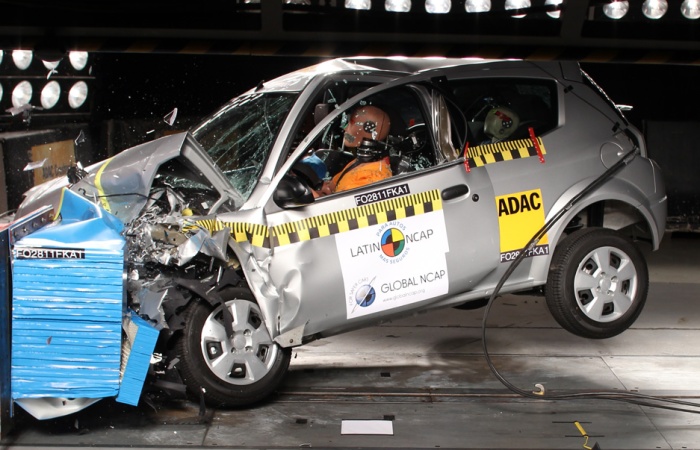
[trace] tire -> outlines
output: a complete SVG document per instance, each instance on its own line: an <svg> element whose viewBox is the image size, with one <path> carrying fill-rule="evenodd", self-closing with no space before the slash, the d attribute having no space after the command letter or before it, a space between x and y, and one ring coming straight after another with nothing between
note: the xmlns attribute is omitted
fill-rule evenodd
<svg viewBox="0 0 700 450"><path fill-rule="evenodd" d="M616 336L630 327L642 311L648 293L648 272L645 259L637 247L627 238L612 230L599 228L585 228L572 233L558 244L553 256L546 287L546 302L553 317L565 330L582 337L600 339Z"/></svg>
<svg viewBox="0 0 700 450"><path fill-rule="evenodd" d="M271 339L263 320L262 315L252 293L246 289L233 288L223 291L226 306L233 316L234 337L228 340L223 322L222 306L214 308L202 299L191 302L184 312L185 330L175 347L180 359L179 370L190 394L197 400L202 394L206 403L214 407L232 407L248 405L262 400L271 395L283 379L289 366L291 350L282 348Z"/></svg>

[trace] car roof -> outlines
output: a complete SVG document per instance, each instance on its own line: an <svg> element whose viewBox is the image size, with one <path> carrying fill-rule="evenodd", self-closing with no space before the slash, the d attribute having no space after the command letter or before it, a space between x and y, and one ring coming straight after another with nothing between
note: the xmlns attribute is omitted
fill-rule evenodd
<svg viewBox="0 0 700 450"><path fill-rule="evenodd" d="M246 93L278 91L285 92L297 92L303 90L313 78L334 73L384 73L388 75L403 76L424 71L457 66L464 66L507 63L513 65L533 66L531 65L572 64L578 66L576 61L562 62L547 61L543 62L537 62L518 60L471 58L406 57L377 57L358 56L332 59L281 76L272 80L263 82L257 87Z"/></svg>

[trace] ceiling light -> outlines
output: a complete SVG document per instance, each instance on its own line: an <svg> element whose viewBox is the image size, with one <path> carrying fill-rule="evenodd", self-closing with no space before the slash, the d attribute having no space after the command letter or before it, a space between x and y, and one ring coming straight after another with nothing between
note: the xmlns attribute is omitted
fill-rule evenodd
<svg viewBox="0 0 700 450"><path fill-rule="evenodd" d="M486 12L490 11L491 7L491 0L467 0L465 3L465 9L467 13L477 13Z"/></svg>
<svg viewBox="0 0 700 450"><path fill-rule="evenodd" d="M42 62L45 68L49 70L55 70L58 66L61 60L60 59L54 61L42 60Z"/></svg>
<svg viewBox="0 0 700 450"><path fill-rule="evenodd" d="M4 55L4 51L2 50L0 50L0 63L1 65Z"/></svg>
<svg viewBox="0 0 700 450"><path fill-rule="evenodd" d="M650 19L659 19L664 16L668 9L668 5L666 0L645 0L642 6L642 11L645 16Z"/></svg>
<svg viewBox="0 0 700 450"><path fill-rule="evenodd" d="M547 11L547 15L553 18L558 19L559 19L561 15L561 11L562 10L559 9L552 11ZM554 5L558 6L562 4L564 0L545 0L545 6Z"/></svg>
<svg viewBox="0 0 700 450"><path fill-rule="evenodd" d="M2 101L3 93L4 93L3 88L1 83L0 86L0 101Z"/></svg>
<svg viewBox="0 0 700 450"><path fill-rule="evenodd" d="M14 50L12 53L12 57L15 64L18 69L23 70L27 69L31 63L33 58L33 54L32 51L24 50Z"/></svg>
<svg viewBox="0 0 700 450"><path fill-rule="evenodd" d="M40 97L41 104L44 109L50 109L54 107L57 103L59 99L61 90L58 81L51 81L45 85L41 92Z"/></svg>
<svg viewBox="0 0 700 450"><path fill-rule="evenodd" d="M504 8L507 10L517 10L531 7L531 3L530 0L506 0ZM517 15L513 15L512 17L517 18L524 18L527 14L521 14Z"/></svg>
<svg viewBox="0 0 700 450"><path fill-rule="evenodd" d="M385 0L385 7L386 11L393 12L409 12L411 8L411 0Z"/></svg>
<svg viewBox="0 0 700 450"><path fill-rule="evenodd" d="M12 103L15 108L18 108L29 103L31 99L33 92L30 82L25 80L20 82L13 90L12 95Z"/></svg>
<svg viewBox="0 0 700 450"><path fill-rule="evenodd" d="M87 84L83 81L78 81L73 85L69 91L68 96L68 102L71 108L76 109L82 106L87 98L88 90Z"/></svg>
<svg viewBox="0 0 700 450"><path fill-rule="evenodd" d="M69 54L69 60L73 68L78 71L84 69L87 64L88 56L88 52L82 51L71 51Z"/></svg>
<svg viewBox="0 0 700 450"><path fill-rule="evenodd" d="M694 20L700 18L700 0L684 0L681 6L681 12L683 16L689 19L693 19ZM0 60L1 62L1 55Z"/></svg>
<svg viewBox="0 0 700 450"><path fill-rule="evenodd" d="M371 0L345 0L345 8L349 9L362 10L370 10L371 8Z"/></svg>
<svg viewBox="0 0 700 450"><path fill-rule="evenodd" d="M620 19L626 15L629 10L629 2L625 0L623 1L615 0L610 3L603 6L603 10L605 15L610 18L616 20Z"/></svg>
<svg viewBox="0 0 700 450"><path fill-rule="evenodd" d="M427 13L441 14L448 13L451 8L451 0L426 0L425 5L425 9Z"/></svg>

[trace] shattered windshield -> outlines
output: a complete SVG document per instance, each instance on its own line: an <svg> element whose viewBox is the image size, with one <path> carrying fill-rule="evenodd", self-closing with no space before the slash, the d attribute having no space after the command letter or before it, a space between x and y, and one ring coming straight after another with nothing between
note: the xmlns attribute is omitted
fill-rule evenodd
<svg viewBox="0 0 700 450"><path fill-rule="evenodd" d="M247 95L235 98L200 124L191 130L193 136L198 141L244 199L249 197L258 179L277 134L296 98L296 94L282 93L268 93Z"/></svg>

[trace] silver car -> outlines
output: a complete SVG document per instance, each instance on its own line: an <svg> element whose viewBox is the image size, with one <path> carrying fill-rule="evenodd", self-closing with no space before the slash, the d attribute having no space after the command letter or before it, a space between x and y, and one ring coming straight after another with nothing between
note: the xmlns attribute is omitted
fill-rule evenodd
<svg viewBox="0 0 700 450"><path fill-rule="evenodd" d="M114 285L125 291L125 306L160 332L149 377L183 383L195 398L202 396L211 405L245 406L269 396L284 378L294 346L414 313L443 307L481 308L495 294L526 292L544 295L552 314L562 327L577 335L594 339L615 336L632 325L644 306L648 284L646 261L636 244L640 241L657 250L665 228L666 196L659 167L648 157L643 136L577 63L443 59L342 58L330 61L265 82L229 102L186 133L167 136L124 151L109 159L28 191L17 217L48 207L53 211L53 222L14 241L13 259L28 265L54 257L56 266L80 257L80 252L123 240L124 265ZM65 204L89 203L93 216L109 217L109 238L81 230L81 245L30 239L48 229L73 226L87 216L67 212ZM364 164L372 164L377 177L351 174ZM357 111L381 111L381 118L357 115ZM44 395L80 399L81 392ZM39 396L19 393L14 400ZM52 234L57 242L70 232Z"/></svg>

